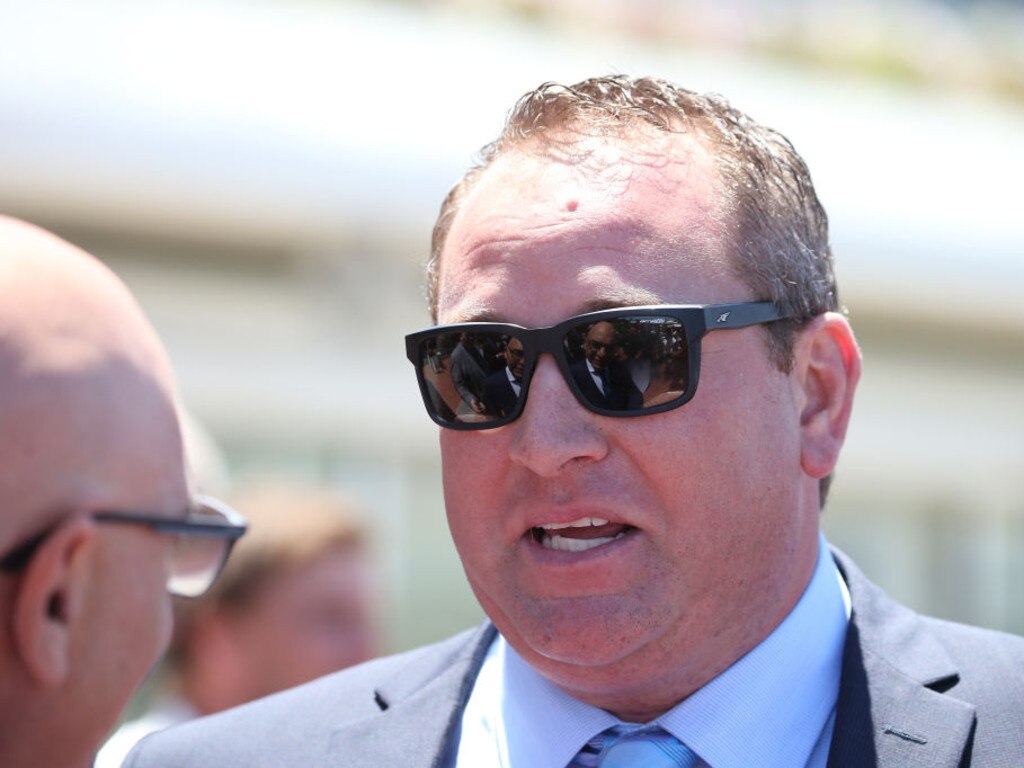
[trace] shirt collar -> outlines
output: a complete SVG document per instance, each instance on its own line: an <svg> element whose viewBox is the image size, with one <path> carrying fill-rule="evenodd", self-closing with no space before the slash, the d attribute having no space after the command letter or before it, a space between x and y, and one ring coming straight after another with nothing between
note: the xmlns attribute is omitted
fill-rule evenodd
<svg viewBox="0 0 1024 768"><path fill-rule="evenodd" d="M756 647L657 721L715 768L745 768L752 765L783 768L805 765L834 709L838 695L842 657L849 614L843 583L823 536L820 540L817 567L803 595L783 622Z"/></svg>
<svg viewBox="0 0 1024 768"><path fill-rule="evenodd" d="M516 380L514 375L509 367L506 365L505 369L504 369L506 377L509 383L513 388L514 391L517 396L519 395L521 386L521 382Z"/></svg>
<svg viewBox="0 0 1024 768"><path fill-rule="evenodd" d="M842 653L850 609L844 585L821 535L817 565L805 592L787 617L766 639L702 688L655 721L682 741L715 768L790 768L795 765L805 765L833 711L838 694ZM489 667L495 685L487 686L495 697L482 707L495 715L487 725L498 742L504 765L566 765L595 734L621 722L611 714L573 698L528 666L499 634L485 661L481 678Z"/></svg>
<svg viewBox="0 0 1024 768"><path fill-rule="evenodd" d="M464 713L456 766L463 768L485 765L501 767L567 765L586 742L596 734L618 723L617 719L609 713L581 702L560 689L526 664L499 633L490 647L479 672Z"/></svg>

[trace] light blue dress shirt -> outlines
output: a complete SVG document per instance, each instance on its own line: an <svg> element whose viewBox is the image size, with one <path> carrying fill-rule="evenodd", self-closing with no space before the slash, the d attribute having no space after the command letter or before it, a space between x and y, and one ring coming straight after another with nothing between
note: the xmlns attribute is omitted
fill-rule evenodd
<svg viewBox="0 0 1024 768"><path fill-rule="evenodd" d="M654 721L689 746L710 768L825 768L835 718L845 637L850 613L849 595L822 536L817 566L804 593L785 620L761 643L694 694ZM533 670L499 635L488 651L463 714L456 768L565 768L587 741L603 730L621 723L613 714L573 698Z"/></svg>

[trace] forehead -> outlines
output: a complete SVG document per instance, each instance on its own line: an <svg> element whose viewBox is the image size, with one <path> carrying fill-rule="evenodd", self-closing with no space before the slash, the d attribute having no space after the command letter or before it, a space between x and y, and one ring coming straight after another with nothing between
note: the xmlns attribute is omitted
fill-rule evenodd
<svg viewBox="0 0 1024 768"><path fill-rule="evenodd" d="M441 256L438 306L441 323L485 319L517 321L516 310L547 305L547 322L556 322L571 313L609 306L713 301L715 292L735 295L743 286L714 284L732 279L727 266L727 220L714 159L694 137L665 134L630 139L578 137L540 146L536 141L496 159L469 190L453 221Z"/></svg>

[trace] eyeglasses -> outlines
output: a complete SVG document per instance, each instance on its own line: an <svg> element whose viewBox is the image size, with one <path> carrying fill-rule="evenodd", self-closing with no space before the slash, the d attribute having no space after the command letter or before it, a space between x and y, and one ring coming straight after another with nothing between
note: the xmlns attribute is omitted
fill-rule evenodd
<svg viewBox="0 0 1024 768"><path fill-rule="evenodd" d="M171 539L168 560L169 567L167 589L171 594L186 597L197 597L209 589L223 568L234 544L247 530L247 522L236 510L209 496L198 496L193 507L184 518L168 518L149 513L125 511L97 511L91 515L97 522L144 526ZM38 548L52 532L50 528L12 550L0 560L0 570L17 573L27 565Z"/></svg>
<svg viewBox="0 0 1024 768"><path fill-rule="evenodd" d="M515 420L524 408L534 370L542 352L553 355L568 386L583 407L604 416L629 417L665 412L689 402L696 392L700 368L700 341L707 332L724 329L737 329L790 317L771 301L711 305L658 305L605 310L576 316L550 327L528 328L506 323L464 323L436 326L406 336L407 355L415 368L424 403L430 418L443 427L460 430L497 428ZM517 340L524 353L522 379L518 395L510 385L504 352L511 340Z"/></svg>

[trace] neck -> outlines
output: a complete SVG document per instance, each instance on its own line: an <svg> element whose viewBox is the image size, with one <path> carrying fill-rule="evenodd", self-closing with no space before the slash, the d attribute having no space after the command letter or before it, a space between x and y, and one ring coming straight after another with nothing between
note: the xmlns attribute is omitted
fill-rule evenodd
<svg viewBox="0 0 1024 768"><path fill-rule="evenodd" d="M60 724L46 721L50 727L43 727L23 717L11 718L5 713L0 717L3 721L3 727L0 731L0 764L6 768L37 768L42 765L51 768L92 768L97 744L86 749L77 748L65 740Z"/></svg>

